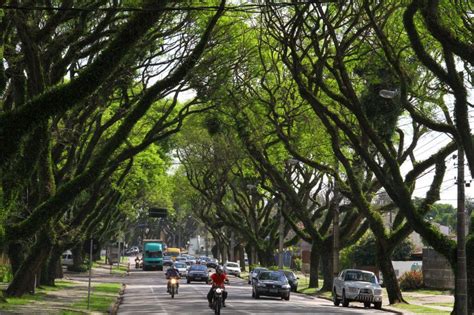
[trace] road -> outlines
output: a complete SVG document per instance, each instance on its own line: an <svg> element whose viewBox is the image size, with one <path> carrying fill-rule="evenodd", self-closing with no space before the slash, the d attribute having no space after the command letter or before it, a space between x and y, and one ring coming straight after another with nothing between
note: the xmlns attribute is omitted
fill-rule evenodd
<svg viewBox="0 0 474 315"><path fill-rule="evenodd" d="M212 310L208 308L206 296L210 287L204 283L196 283L186 284L185 279L181 279L179 293L173 300L166 290L166 280L162 271L144 271L132 269L128 277L124 281L127 285L122 303L117 314L212 314ZM277 298L268 297L262 297L258 300L251 297L251 286L241 279L229 276L231 283L226 287L228 291L227 307L223 309L222 314L262 314L266 313L291 314L385 314L388 312L372 309L365 309L362 304L356 303L347 308L333 306L331 301L311 297L301 294L292 293L290 301L284 301Z"/></svg>

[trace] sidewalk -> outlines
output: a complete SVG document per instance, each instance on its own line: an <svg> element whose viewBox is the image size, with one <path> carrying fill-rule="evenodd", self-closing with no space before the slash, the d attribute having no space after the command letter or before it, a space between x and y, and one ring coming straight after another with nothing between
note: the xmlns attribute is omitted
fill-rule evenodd
<svg viewBox="0 0 474 315"><path fill-rule="evenodd" d="M108 302L111 304L106 306L107 310L103 312L87 310L87 304L89 273L76 273L65 271L63 279L56 279L57 283L57 287L51 287L39 288L36 294L27 296L21 299L12 299L7 303L0 303L0 314L108 314L116 302L119 295L117 291L113 288L109 288L110 284L115 283L122 284L125 275L110 273L110 267L102 264L97 267L93 267L92 271L91 286L92 287L91 294L91 304L97 300Z"/></svg>

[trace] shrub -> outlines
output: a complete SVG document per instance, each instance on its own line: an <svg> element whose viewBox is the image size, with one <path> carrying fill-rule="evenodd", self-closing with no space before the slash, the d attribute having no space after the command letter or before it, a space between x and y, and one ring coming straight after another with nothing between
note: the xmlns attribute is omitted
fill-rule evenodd
<svg viewBox="0 0 474 315"><path fill-rule="evenodd" d="M258 267L262 267L258 264L252 264L249 266L249 270L251 271Z"/></svg>
<svg viewBox="0 0 474 315"><path fill-rule="evenodd" d="M300 258L295 258L294 260L295 268L297 271L301 271L302 267L302 259Z"/></svg>
<svg viewBox="0 0 474 315"><path fill-rule="evenodd" d="M0 282L4 282L6 283L11 281L12 279L12 274L11 270L10 265L0 265Z"/></svg>
<svg viewBox="0 0 474 315"><path fill-rule="evenodd" d="M414 290L419 289L423 287L423 277L422 272L418 271L411 271L405 273L401 276L399 281L400 283L400 288L403 290Z"/></svg>

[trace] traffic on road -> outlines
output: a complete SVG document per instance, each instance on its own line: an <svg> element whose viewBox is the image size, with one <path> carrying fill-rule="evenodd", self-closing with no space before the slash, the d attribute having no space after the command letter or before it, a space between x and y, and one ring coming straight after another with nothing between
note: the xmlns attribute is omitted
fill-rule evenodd
<svg viewBox="0 0 474 315"><path fill-rule="evenodd" d="M212 275L216 273L216 269L208 267L205 261L198 260L196 264L190 265L202 272L200 282L189 273L193 268L189 266L186 275L176 269L178 285L173 284L172 291L169 291L169 280L166 276L175 265L165 266L164 271L145 271L140 268L136 269L132 268L125 281L126 288L117 314L249 314L276 313L283 314L381 314L385 311L366 307L359 303L352 304L347 307L336 307L332 301L317 298L294 292L288 280L283 272L260 269L259 275L263 278L244 279L231 275L227 275L228 281L225 285L225 290L228 296L225 302L225 308L222 304L218 312L211 308L207 298L210 291ZM134 257L130 257L130 266L135 266ZM217 264L217 268L225 269Z"/></svg>

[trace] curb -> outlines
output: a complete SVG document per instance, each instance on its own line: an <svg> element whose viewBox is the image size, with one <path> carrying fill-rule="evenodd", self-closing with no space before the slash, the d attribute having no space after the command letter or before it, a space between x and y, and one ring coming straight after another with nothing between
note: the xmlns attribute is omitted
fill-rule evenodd
<svg viewBox="0 0 474 315"><path fill-rule="evenodd" d="M120 290L119 295L116 300L116 302L112 305L110 309L109 314L116 315L118 311L119 307L123 300L123 296L125 292L126 284L123 283L122 285L122 289Z"/></svg>

